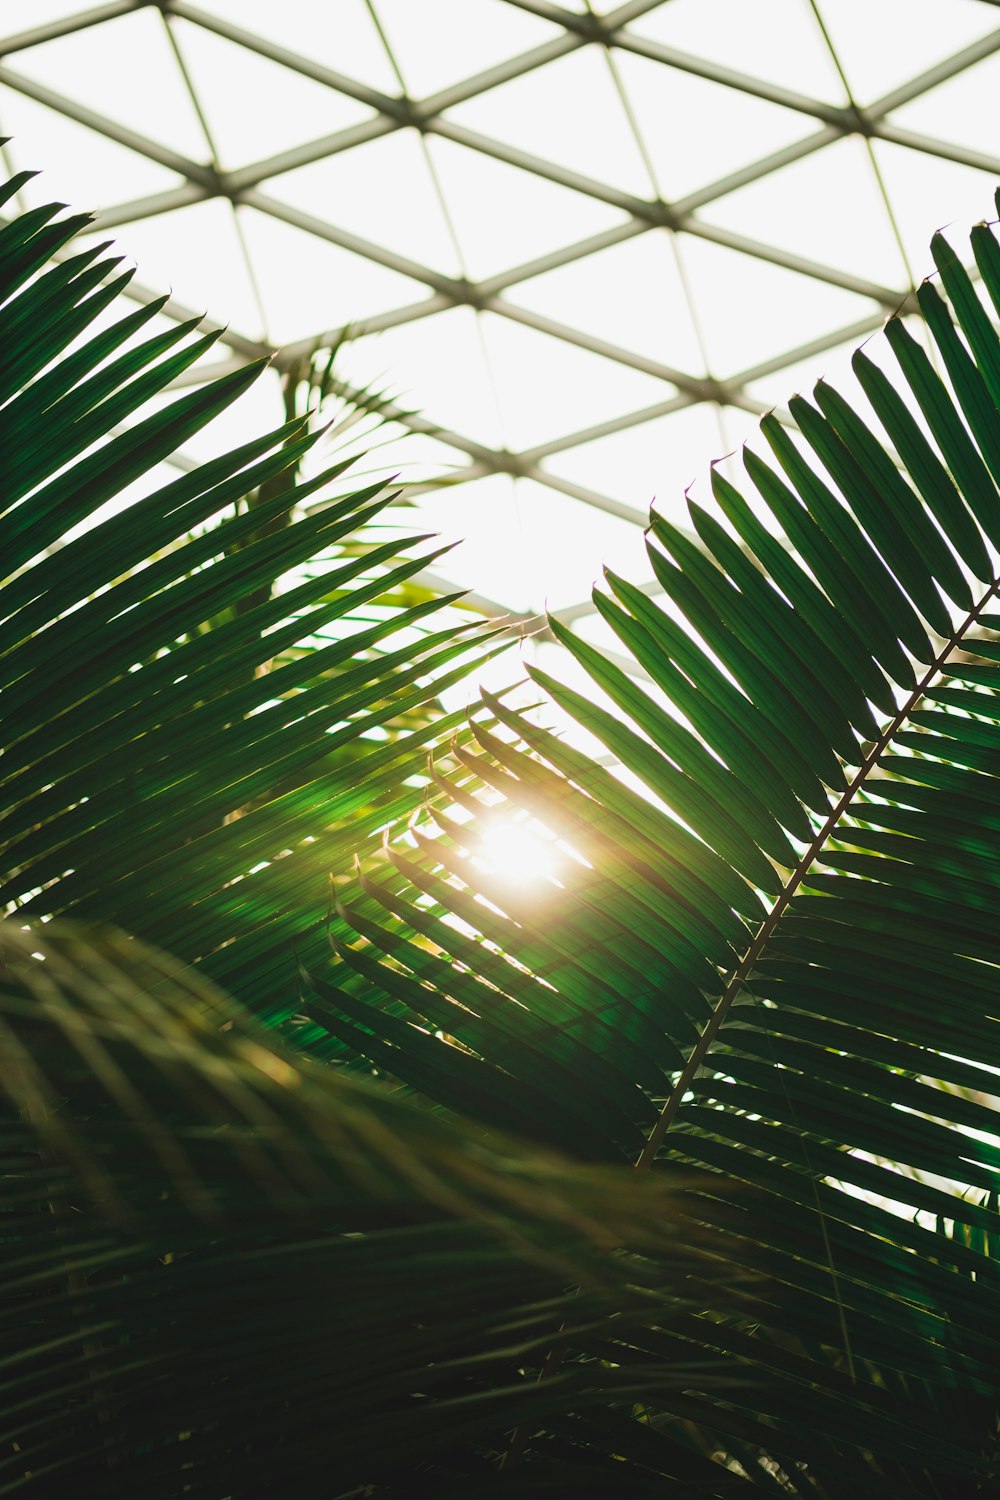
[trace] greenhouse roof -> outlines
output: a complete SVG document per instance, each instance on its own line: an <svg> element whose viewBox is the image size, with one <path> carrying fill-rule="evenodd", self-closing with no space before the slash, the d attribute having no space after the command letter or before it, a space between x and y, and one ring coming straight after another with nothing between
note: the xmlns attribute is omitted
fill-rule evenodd
<svg viewBox="0 0 1000 1500"><path fill-rule="evenodd" d="M171 319L204 311L227 328L209 366L214 372L275 349L278 372L347 327L351 339L338 364L348 381L389 388L406 442L384 459L413 481L432 527L465 540L447 559L448 576L473 587L484 607L531 615L547 604L597 637L588 595L604 561L646 577L641 537L651 502L672 513L712 459L738 449L762 415L823 374L841 379L851 350L901 306L930 265L927 243L936 227L991 217L1000 168L1000 10L994 0L639 0L609 8L568 0L199 0L114 0L88 8L66 0L0 0L0 121L8 167L44 169L22 194L27 205L57 197L98 212L93 233L117 238L140 267L129 294L146 301L169 287ZM229 422L226 441L279 418L278 379L269 375Z"/></svg>

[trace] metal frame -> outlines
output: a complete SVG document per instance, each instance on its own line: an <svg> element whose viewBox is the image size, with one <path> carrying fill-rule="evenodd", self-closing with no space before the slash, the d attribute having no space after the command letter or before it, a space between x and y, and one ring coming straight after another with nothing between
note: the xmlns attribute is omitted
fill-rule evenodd
<svg viewBox="0 0 1000 1500"><path fill-rule="evenodd" d="M653 41L630 27L666 0L630 0L603 16L567 10L549 0L504 0L561 28L552 40L422 99L383 93L182 0L115 0L0 39L0 82L177 174L184 185L104 210L94 226L100 232L214 198L226 198L236 214L243 204L421 283L428 297L352 325L349 337L357 339L462 306L494 314L660 380L667 388L663 400L517 453L490 449L427 418L392 408L389 414L414 431L431 434L466 460L455 479L462 482L498 472L526 477L624 520L644 525L645 516L630 505L561 478L543 467L548 457L703 402L757 413L767 409L746 390L755 380L874 331L888 313L908 307L913 287L884 286L710 224L698 214L717 199L849 136L888 143L1000 175L1000 158L899 128L887 117L895 110L1000 50L1000 26L863 109L854 104L837 107ZM795 111L815 127L799 140L673 202L641 198L462 126L447 114L454 106L589 46L614 57L626 52ZM364 105L374 112L370 120L231 171L191 159L25 76L16 66L17 57L48 41L101 25L145 7L160 11L168 31L175 16ZM519 283L653 231L668 232L679 253L687 237L698 238L866 298L874 305L871 315L722 380L699 377L529 310L515 300ZM619 225L479 281L449 276L280 201L265 190L270 178L409 127L439 137L619 209L627 218ZM220 337L230 356L215 368L228 368L272 351L230 328ZM342 331L317 327L311 336L276 351L277 368L289 368L309 347ZM172 300L163 313L179 320L191 313ZM133 282L129 295L146 302L155 294ZM176 53L197 110L199 101ZM205 372L192 371L187 380L205 379ZM374 17L379 0L368 0ZM996 9L998 0L978 0Z"/></svg>

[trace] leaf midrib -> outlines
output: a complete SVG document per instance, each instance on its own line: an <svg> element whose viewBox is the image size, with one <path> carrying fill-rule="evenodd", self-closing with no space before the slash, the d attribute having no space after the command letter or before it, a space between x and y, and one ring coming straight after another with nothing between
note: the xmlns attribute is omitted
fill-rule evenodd
<svg viewBox="0 0 1000 1500"><path fill-rule="evenodd" d="M733 1003L741 992L756 962L798 890L859 791L863 789L870 774L927 691L937 673L943 670L949 656L962 642L1000 589L1000 577L996 577L982 597L948 639L860 765L803 854L732 974L716 1006L651 1131L636 1164L637 1169L650 1169L685 1096L724 1023Z"/></svg>

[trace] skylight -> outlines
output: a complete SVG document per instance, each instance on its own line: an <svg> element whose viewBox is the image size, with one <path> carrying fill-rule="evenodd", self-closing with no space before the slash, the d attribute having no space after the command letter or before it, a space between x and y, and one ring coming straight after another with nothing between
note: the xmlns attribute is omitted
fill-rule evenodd
<svg viewBox="0 0 1000 1500"><path fill-rule="evenodd" d="M1000 163L995 101L1000 95L1000 9L990 0L638 0L614 8L531 0L211 0L116 0L91 8L65 0L0 0L0 122L8 168L41 167L43 175L23 191L27 205L57 196L98 213L94 234L114 237L139 263L137 298L172 289L171 316L203 311L225 325L226 357L239 361L276 348L278 371L315 341L351 329L340 367L348 380L386 384L399 398L399 432L424 432L393 451L391 464L422 485L447 474L454 487L419 493L429 524L465 541L441 565L492 608L532 614L548 604L581 619L604 560L645 577L641 538L650 503L677 514L684 488L749 436L759 415L822 374L843 370L843 353L877 327L930 268L926 242L939 225L990 216ZM280 416L276 375L245 417Z"/></svg>

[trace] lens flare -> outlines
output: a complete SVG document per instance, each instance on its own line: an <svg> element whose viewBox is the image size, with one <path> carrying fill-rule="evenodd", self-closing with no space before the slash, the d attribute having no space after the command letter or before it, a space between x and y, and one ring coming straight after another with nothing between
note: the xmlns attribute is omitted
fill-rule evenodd
<svg viewBox="0 0 1000 1500"><path fill-rule="evenodd" d="M551 880L555 873L557 863L553 846L522 823L498 819L484 827L477 853L477 860L487 871L506 882L516 882L534 885Z"/></svg>

